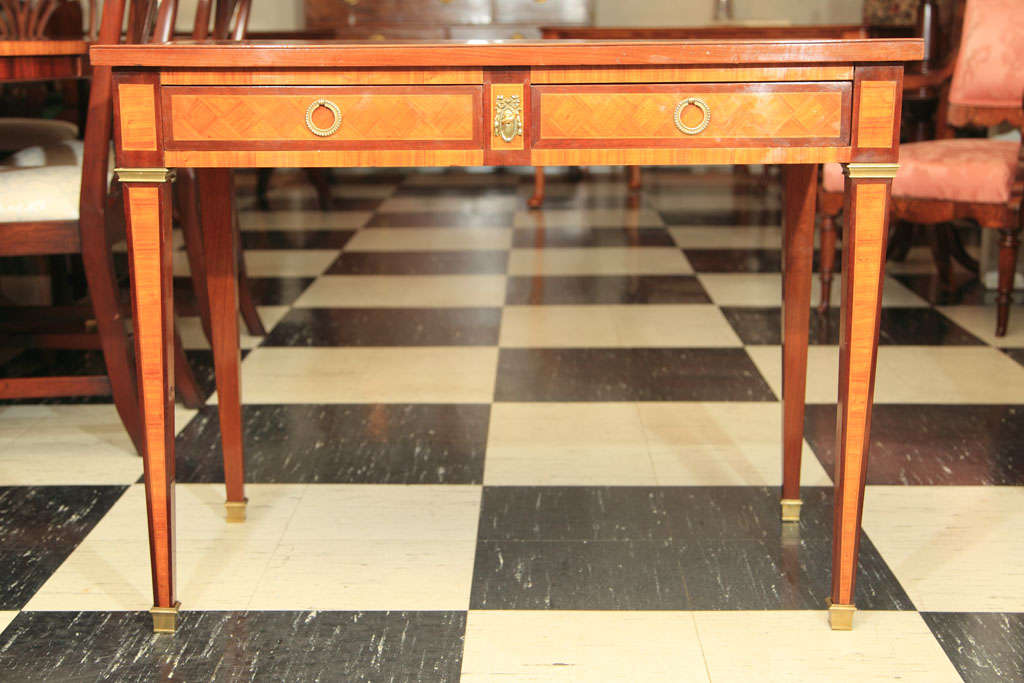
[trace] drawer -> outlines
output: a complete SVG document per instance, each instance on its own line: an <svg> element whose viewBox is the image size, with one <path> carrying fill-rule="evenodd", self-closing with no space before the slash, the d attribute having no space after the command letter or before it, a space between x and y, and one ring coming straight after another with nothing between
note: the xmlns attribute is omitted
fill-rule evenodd
<svg viewBox="0 0 1024 683"><path fill-rule="evenodd" d="M272 144L277 149L483 149L483 85L462 86L363 86L341 87L166 87L162 89L166 149L260 149Z"/></svg>
<svg viewBox="0 0 1024 683"><path fill-rule="evenodd" d="M683 147L842 146L849 144L852 83L848 82L813 83L628 85L599 85L533 86L534 148Z"/></svg>

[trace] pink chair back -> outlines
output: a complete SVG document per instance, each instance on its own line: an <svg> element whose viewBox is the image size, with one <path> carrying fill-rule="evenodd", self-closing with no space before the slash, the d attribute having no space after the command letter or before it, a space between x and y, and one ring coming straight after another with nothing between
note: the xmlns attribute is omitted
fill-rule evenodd
<svg viewBox="0 0 1024 683"><path fill-rule="evenodd" d="M1024 94L1024 0L967 0L961 42L949 93L950 107L1021 108Z"/></svg>

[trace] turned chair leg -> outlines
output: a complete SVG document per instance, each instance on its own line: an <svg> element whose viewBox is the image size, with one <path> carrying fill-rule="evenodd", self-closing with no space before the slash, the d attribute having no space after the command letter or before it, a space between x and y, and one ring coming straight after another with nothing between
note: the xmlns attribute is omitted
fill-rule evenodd
<svg viewBox="0 0 1024 683"><path fill-rule="evenodd" d="M638 166L628 166L628 190L639 190L642 186L642 179L641 168Z"/></svg>
<svg viewBox="0 0 1024 683"><path fill-rule="evenodd" d="M836 216L832 215L824 215L822 219L820 237L820 268L821 296L818 310L822 313L826 313L830 306L832 280L834 273L836 243L837 239L835 222Z"/></svg>
<svg viewBox="0 0 1024 683"><path fill-rule="evenodd" d="M1020 242L1019 235L1021 227L1001 230L1002 238L1000 242L998 283L996 336L1001 337L1006 335L1009 315L1016 272L1016 266Z"/></svg>

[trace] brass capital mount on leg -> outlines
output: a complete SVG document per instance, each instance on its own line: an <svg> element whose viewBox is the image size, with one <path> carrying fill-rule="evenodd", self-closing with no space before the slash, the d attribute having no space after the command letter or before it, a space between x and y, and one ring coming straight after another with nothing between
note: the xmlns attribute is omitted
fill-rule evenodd
<svg viewBox="0 0 1024 683"><path fill-rule="evenodd" d="M864 163L852 162L844 165L844 173L851 179L869 178L876 179L889 179L894 178L898 171L899 167L899 163Z"/></svg>
<svg viewBox="0 0 1024 683"><path fill-rule="evenodd" d="M802 503L801 499L781 499L781 520L784 522L799 522Z"/></svg>
<svg viewBox="0 0 1024 683"><path fill-rule="evenodd" d="M155 633L174 633L176 629L178 615L180 608L180 602L176 602L172 607L163 607L155 606L149 610L153 620L153 629Z"/></svg>
<svg viewBox="0 0 1024 683"><path fill-rule="evenodd" d="M170 182L174 180L176 174L175 169L159 168L115 168L114 173L118 180L122 183L159 183Z"/></svg>

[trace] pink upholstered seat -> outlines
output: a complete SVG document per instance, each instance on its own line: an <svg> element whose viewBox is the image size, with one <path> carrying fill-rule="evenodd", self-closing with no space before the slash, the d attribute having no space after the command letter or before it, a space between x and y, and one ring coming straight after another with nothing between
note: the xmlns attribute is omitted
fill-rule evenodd
<svg viewBox="0 0 1024 683"><path fill-rule="evenodd" d="M1009 201L1020 147L1019 143L1011 141L980 139L948 139L907 144L900 146L900 168L893 182L892 191L896 197L983 203L1005 203ZM827 192L843 192L844 186L841 165L827 164L824 170L823 186Z"/></svg>

